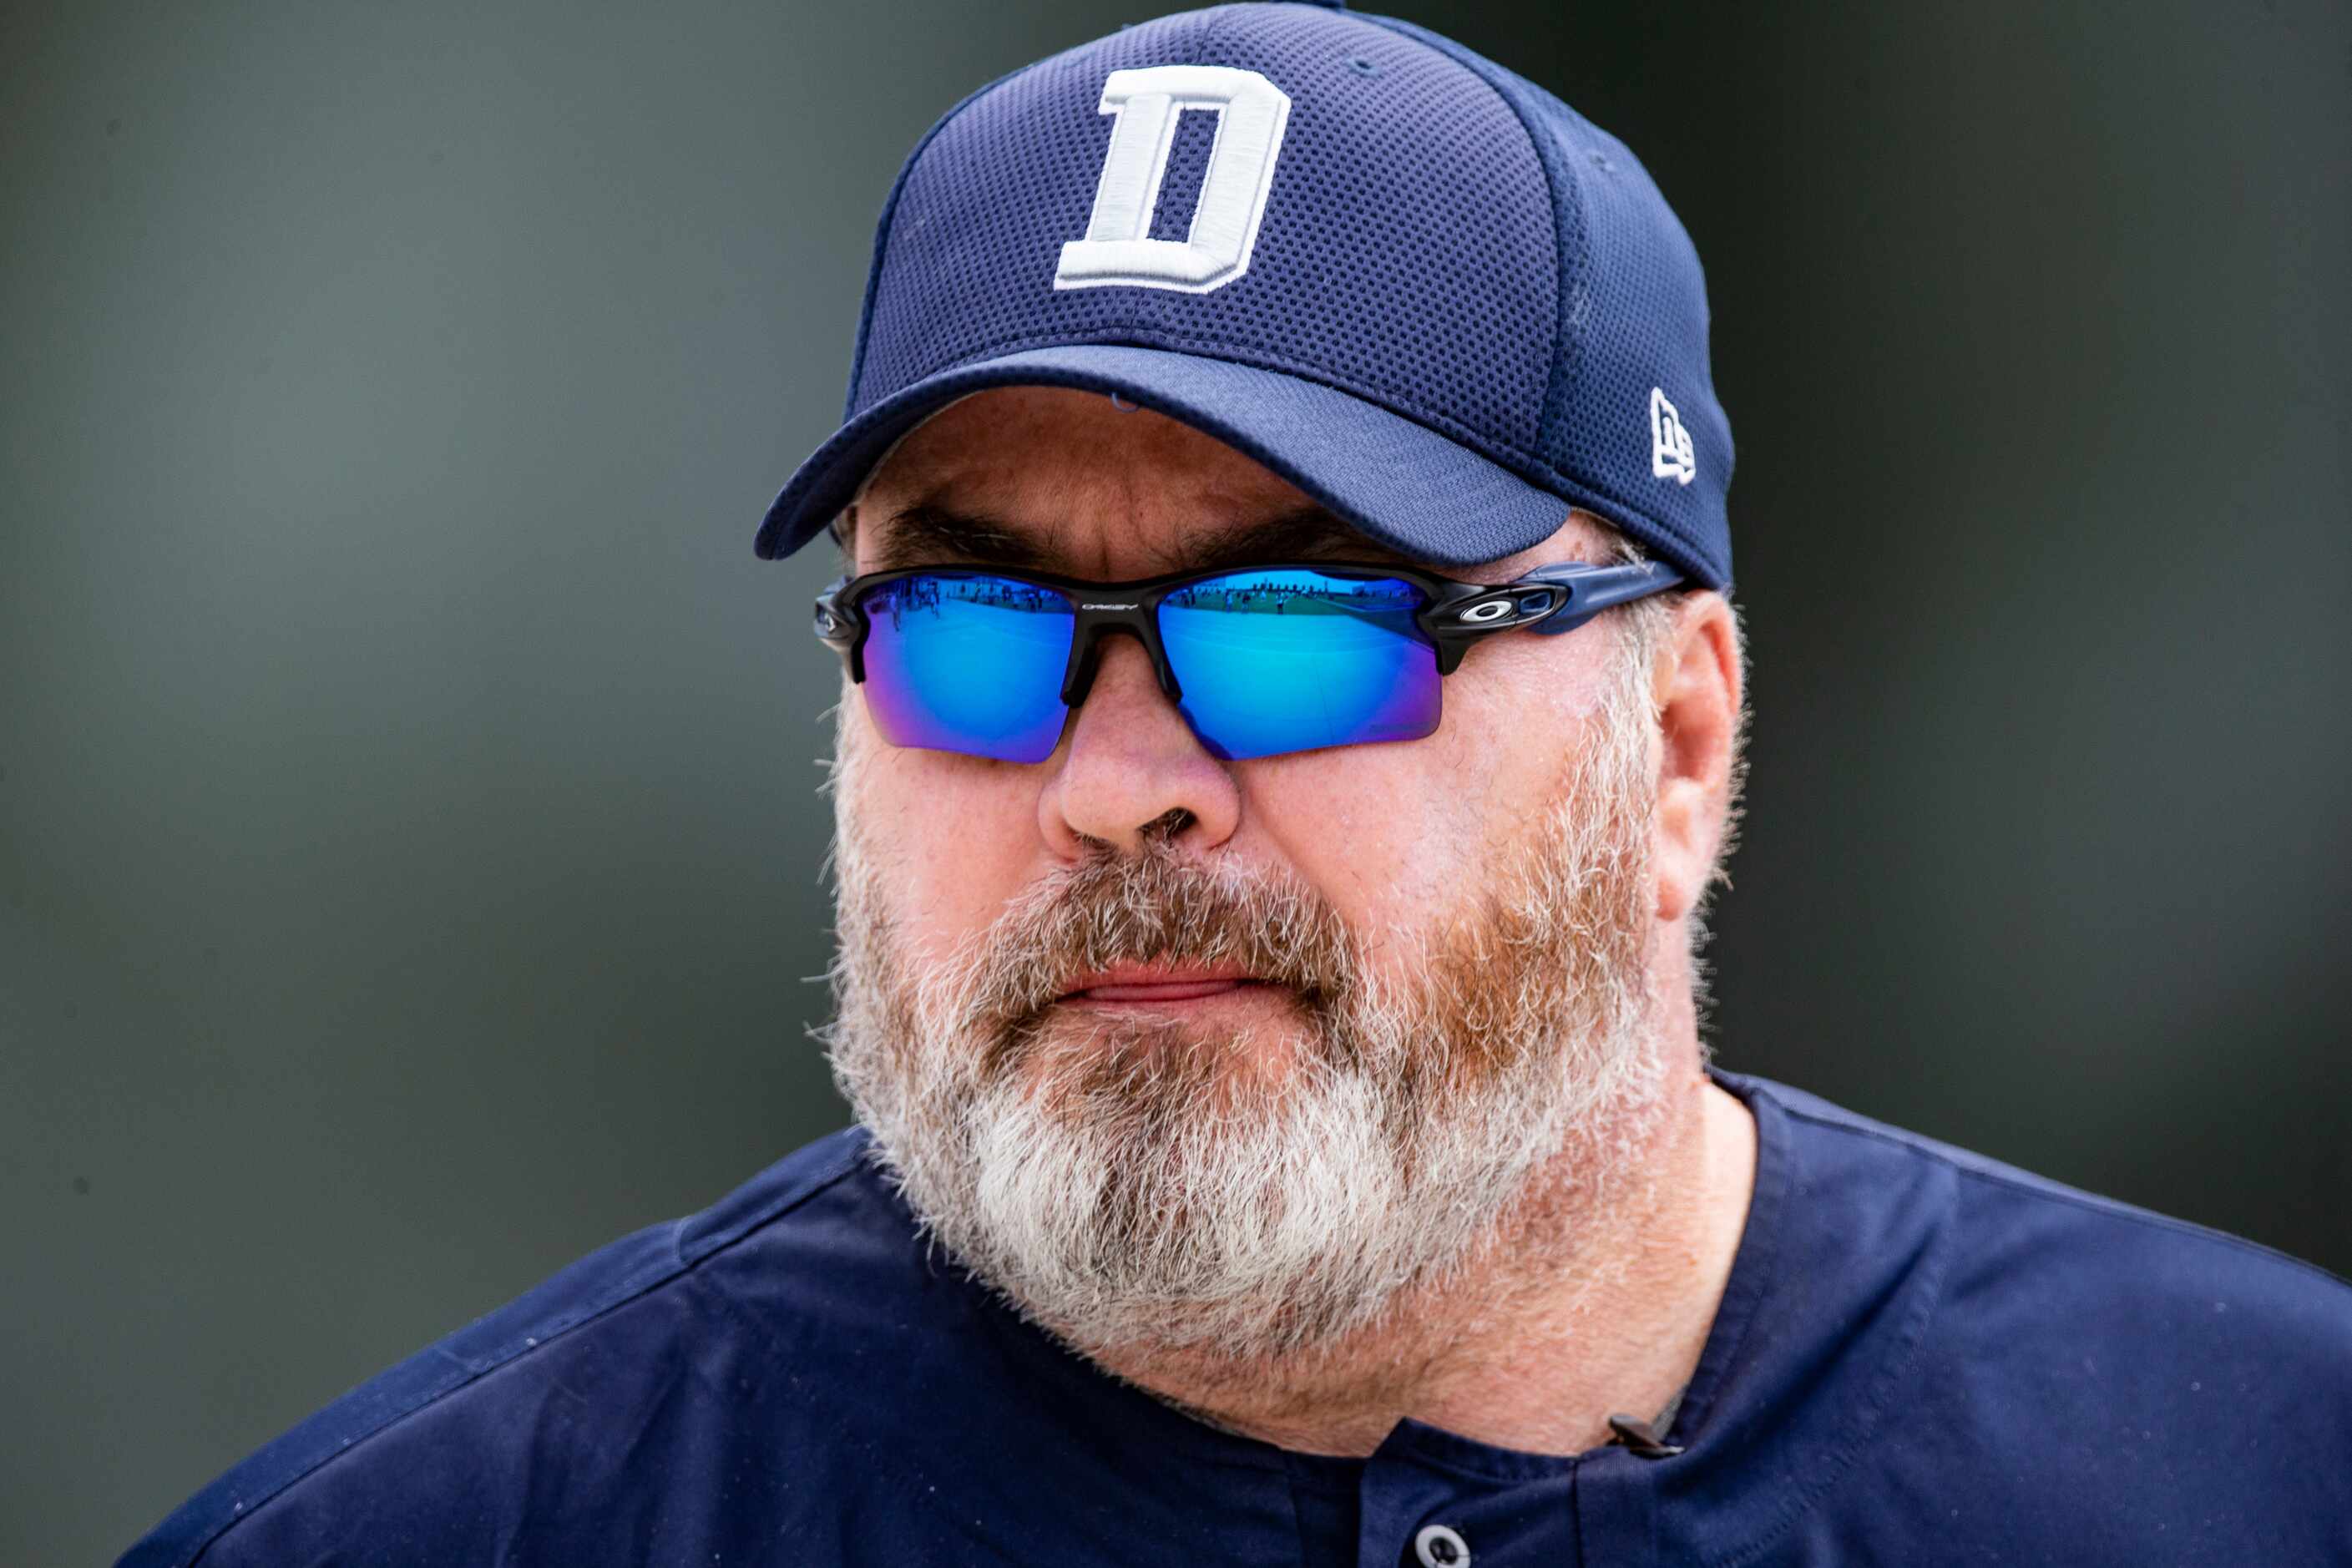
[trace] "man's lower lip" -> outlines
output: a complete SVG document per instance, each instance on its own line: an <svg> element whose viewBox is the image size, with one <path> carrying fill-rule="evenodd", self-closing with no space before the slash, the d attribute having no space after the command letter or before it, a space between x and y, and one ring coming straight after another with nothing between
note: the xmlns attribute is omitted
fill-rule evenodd
<svg viewBox="0 0 2352 1568"><path fill-rule="evenodd" d="M1100 1004L1166 1003L1195 1000L1253 987L1259 983L1246 980L1227 979L1145 984L1102 985L1070 994L1062 1000L1068 1002Z"/></svg>

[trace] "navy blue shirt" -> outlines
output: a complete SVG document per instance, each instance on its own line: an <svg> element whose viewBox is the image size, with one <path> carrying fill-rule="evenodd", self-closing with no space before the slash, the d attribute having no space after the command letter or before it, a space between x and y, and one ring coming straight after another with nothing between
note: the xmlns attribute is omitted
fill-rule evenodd
<svg viewBox="0 0 2352 1568"><path fill-rule="evenodd" d="M1767 1080L1717 1075L1756 1115L1759 1158L1752 1205L1720 1310L1660 1458L1615 1445L1568 1458L1512 1451L1406 1420L1368 1460L1298 1454L1203 1426L1066 1352L923 1245L855 1128L800 1150L702 1214L630 1236L343 1396L205 1489L124 1556L123 1564L851 1563L1400 1564L1462 1544L1476 1568L1534 1564L1917 1563L2352 1563L2352 1289L2328 1274L2248 1243L2087 1195L1866 1120Z"/></svg>

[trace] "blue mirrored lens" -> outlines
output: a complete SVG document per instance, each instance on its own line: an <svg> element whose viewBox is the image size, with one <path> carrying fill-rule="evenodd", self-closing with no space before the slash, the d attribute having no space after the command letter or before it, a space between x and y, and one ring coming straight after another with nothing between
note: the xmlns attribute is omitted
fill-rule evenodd
<svg viewBox="0 0 2352 1568"><path fill-rule="evenodd" d="M989 575L923 574L887 582L866 595L860 605L870 626L863 647L864 692L877 730L891 743L1026 763L1041 762L1054 752L1068 711L1059 697L1076 624L1071 603L1054 589Z"/></svg>
<svg viewBox="0 0 2352 1568"><path fill-rule="evenodd" d="M1344 577L1309 571L1283 570L1225 574L1173 592L1162 601L1159 621L1166 653L1183 693L1180 705L1206 747L1226 759L1244 759L1328 746L1421 738L1438 728L1441 682L1433 647L1412 630L1421 591L1401 579Z"/></svg>

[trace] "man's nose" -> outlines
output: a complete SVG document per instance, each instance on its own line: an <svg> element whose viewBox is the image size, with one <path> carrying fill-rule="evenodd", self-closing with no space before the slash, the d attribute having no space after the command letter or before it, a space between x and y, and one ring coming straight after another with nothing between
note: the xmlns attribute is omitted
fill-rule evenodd
<svg viewBox="0 0 2352 1568"><path fill-rule="evenodd" d="M1239 821L1239 791L1229 766L1210 753L1159 684L1148 652L1134 636L1118 634L1105 637L1091 689L1075 714L1040 801L1041 828L1057 854L1076 861L1098 845L1108 845L1124 854L1139 851L1148 832L1170 834L1198 851L1229 839Z"/></svg>

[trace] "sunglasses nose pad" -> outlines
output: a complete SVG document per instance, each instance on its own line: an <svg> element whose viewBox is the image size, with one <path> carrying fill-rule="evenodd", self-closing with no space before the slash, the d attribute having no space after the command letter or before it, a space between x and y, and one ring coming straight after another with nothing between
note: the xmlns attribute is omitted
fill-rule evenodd
<svg viewBox="0 0 2352 1568"><path fill-rule="evenodd" d="M1143 647L1161 691L1172 703L1181 700L1181 690L1166 658L1139 628L1124 626L1107 626L1095 628L1081 637L1074 650L1063 687L1062 701L1074 710L1086 700L1099 670L1104 641L1109 636L1121 634L1132 637Z"/></svg>

